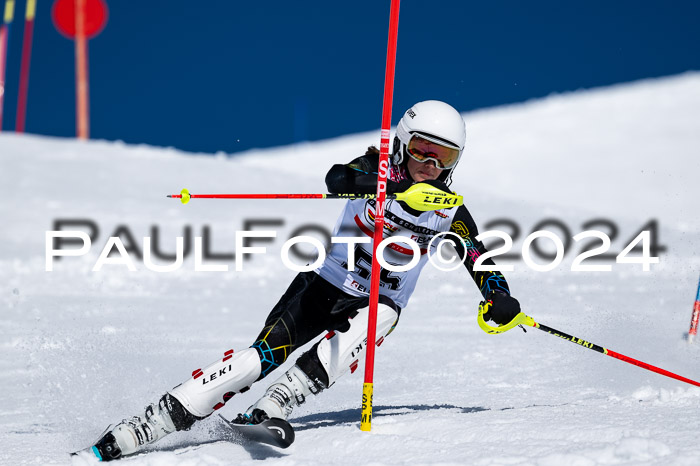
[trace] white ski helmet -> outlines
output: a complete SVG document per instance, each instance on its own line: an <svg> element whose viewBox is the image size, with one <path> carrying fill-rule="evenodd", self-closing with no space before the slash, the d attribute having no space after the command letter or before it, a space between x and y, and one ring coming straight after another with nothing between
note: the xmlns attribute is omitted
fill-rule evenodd
<svg viewBox="0 0 700 466"><path fill-rule="evenodd" d="M442 171L438 179L449 185L451 181L451 175L459 160L465 147L466 137L465 123L459 112L451 106L441 101L430 100L417 103L407 110L399 122L393 144L392 163L398 165L406 161L409 156L419 160L408 152L409 143L416 135L425 139L430 143L436 144L451 149L452 153L446 167ZM438 165L439 157L435 164Z"/></svg>

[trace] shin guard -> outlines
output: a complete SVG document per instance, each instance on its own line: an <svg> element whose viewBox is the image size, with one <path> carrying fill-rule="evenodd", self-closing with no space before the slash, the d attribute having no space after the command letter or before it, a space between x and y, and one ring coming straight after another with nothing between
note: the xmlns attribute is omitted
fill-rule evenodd
<svg viewBox="0 0 700 466"><path fill-rule="evenodd" d="M350 328L343 332L330 332L316 345L309 351L300 357L297 364L307 375L310 379L328 388L340 377L349 370L353 372L358 368L360 358L364 353L367 342L367 332L369 308L366 307L358 310L358 314L349 320ZM399 312L392 301L381 296L380 302L377 309L377 321L376 342L379 346L385 337L392 331L399 317Z"/></svg>
<svg viewBox="0 0 700 466"><path fill-rule="evenodd" d="M181 403L187 411L199 418L205 417L223 406L234 394L246 391L258 378L261 372L260 358L256 349L248 348L237 353L227 352L222 359L202 369L195 370L190 379L172 389L169 393Z"/></svg>

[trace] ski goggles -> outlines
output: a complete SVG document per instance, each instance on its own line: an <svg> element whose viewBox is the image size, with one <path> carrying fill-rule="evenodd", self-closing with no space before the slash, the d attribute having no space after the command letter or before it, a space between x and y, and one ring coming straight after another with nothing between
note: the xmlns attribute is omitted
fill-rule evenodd
<svg viewBox="0 0 700 466"><path fill-rule="evenodd" d="M460 149L455 146L447 145L445 141L441 141L422 134L414 133L408 143L406 147L408 154L416 161L423 163L429 160L433 160L438 168L443 170L452 168L456 165L460 155Z"/></svg>

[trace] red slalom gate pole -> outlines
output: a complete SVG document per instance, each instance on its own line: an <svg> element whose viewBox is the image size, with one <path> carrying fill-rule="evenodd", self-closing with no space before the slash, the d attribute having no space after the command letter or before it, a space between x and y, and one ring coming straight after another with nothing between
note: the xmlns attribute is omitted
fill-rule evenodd
<svg viewBox="0 0 700 466"><path fill-rule="evenodd" d="M76 118L76 125L78 128L78 139L88 139L90 131L88 124L90 120L88 98L89 93L88 88L87 39L85 36L85 0L75 0L75 70Z"/></svg>
<svg viewBox="0 0 700 466"><path fill-rule="evenodd" d="M362 400L361 423L361 431L371 431L373 388L374 360L376 343L376 327L381 268L377 260L376 249L383 238L384 216L384 209L386 197L386 184L389 166L390 131L398 31L399 8L400 0L392 0L390 10L390 22L385 75L379 163L375 223L373 241L373 256L371 268L368 329L366 344L367 348Z"/></svg>
<svg viewBox="0 0 700 466"><path fill-rule="evenodd" d="M18 133L23 133L25 129L27 96L28 92L28 85L33 33L33 29L36 7L36 0L27 0L26 6L21 63L20 72L19 94L18 95L16 125L15 131Z"/></svg>
<svg viewBox="0 0 700 466"><path fill-rule="evenodd" d="M76 115L77 135L78 139L89 139L89 107L88 98L89 94L88 85L88 63L87 40L85 32L85 0L75 0L75 22L76 34L75 39L76 71Z"/></svg>
<svg viewBox="0 0 700 466"><path fill-rule="evenodd" d="M108 14L108 9L104 0L55 0L51 15L57 30L68 39L74 40L75 58L76 104L76 134L79 139L89 139L89 97L88 64L88 40L101 32L106 25Z"/></svg>
<svg viewBox="0 0 700 466"><path fill-rule="evenodd" d="M699 280L696 294L696 298L694 304L690 327L688 335L688 343L693 343L694 339L697 335L698 323L700 316L700 282Z"/></svg>
<svg viewBox="0 0 700 466"><path fill-rule="evenodd" d="M3 19L3 23L0 27L0 131L2 131L3 112L4 104L6 68L8 51L9 34L10 26L14 16L15 0L6 0L5 5Z"/></svg>

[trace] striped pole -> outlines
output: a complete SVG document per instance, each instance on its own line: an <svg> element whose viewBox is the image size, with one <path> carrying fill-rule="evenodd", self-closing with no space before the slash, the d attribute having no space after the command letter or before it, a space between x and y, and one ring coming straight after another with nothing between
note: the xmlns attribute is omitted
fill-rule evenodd
<svg viewBox="0 0 700 466"><path fill-rule="evenodd" d="M361 430L366 431L371 430L375 344L376 340L376 327L381 267L378 262L376 253L379 243L383 240L384 222L384 210L386 195L386 182L388 174L391 118L398 30L399 8L400 0L391 0L390 13L390 22L386 64L379 161L375 223L374 229L373 248L370 283L369 312L366 348L365 374L363 388L361 418Z"/></svg>
<svg viewBox="0 0 700 466"><path fill-rule="evenodd" d="M698 323L700 316L700 282L699 280L696 294L696 298L694 304L688 336L688 343L692 344L697 333L698 327Z"/></svg>
<svg viewBox="0 0 700 466"><path fill-rule="evenodd" d="M15 6L15 0L6 0L4 11L3 23L0 27L0 131L2 131L3 112L4 104L6 67L7 61L9 35L10 25L13 19Z"/></svg>
<svg viewBox="0 0 700 466"><path fill-rule="evenodd" d="M34 22L36 7L36 0L27 0L25 15L25 21L23 39L19 89L17 107L16 127L15 130L18 133L23 133L25 129L26 115L26 108L32 44Z"/></svg>

